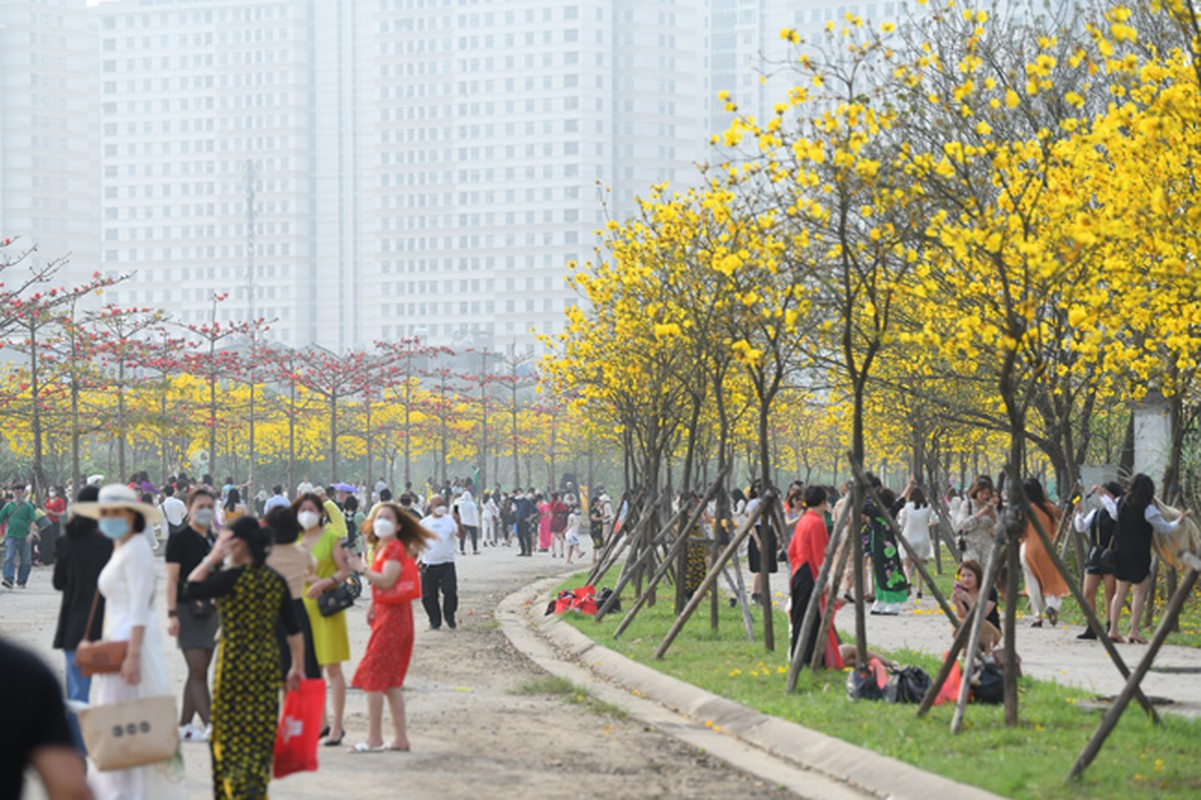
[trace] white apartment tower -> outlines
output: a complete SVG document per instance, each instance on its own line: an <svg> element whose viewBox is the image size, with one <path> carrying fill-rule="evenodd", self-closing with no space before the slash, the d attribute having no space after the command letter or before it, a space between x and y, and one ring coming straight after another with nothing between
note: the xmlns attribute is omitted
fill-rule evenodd
<svg viewBox="0 0 1201 800"><path fill-rule="evenodd" d="M125 301L169 307L190 323L260 316L277 319L271 335L295 345L314 341L338 352L383 338L416 335L437 343L527 349L562 325L564 305L575 300L563 281L567 261L591 257L594 233L608 218L633 211L632 195L662 180L690 180L705 151L703 5L685 0L436 0L118 0L99 6L103 160L103 250L106 269L138 275L117 292ZM230 294L214 306L213 293Z"/></svg>
<svg viewBox="0 0 1201 800"><path fill-rule="evenodd" d="M99 161L95 95L95 39L90 15L83 0L43 0L39 2L0 0L0 239L17 238L7 256L36 247L25 263L34 267L65 258L69 259L58 279L62 284L98 270L98 194L96 176Z"/></svg>

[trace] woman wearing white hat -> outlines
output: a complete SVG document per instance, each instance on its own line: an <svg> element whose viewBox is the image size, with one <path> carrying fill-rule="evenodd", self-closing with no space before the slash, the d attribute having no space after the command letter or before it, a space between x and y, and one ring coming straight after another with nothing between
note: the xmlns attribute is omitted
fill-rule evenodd
<svg viewBox="0 0 1201 800"><path fill-rule="evenodd" d="M104 705L172 694L165 663L160 623L155 612L156 586L155 558L147 539L142 533L148 526L160 521L162 516L156 507L141 502L134 491L123 485L115 484L103 487L96 502L75 504L73 512L97 520L100 532L115 543L114 554L99 575L98 587L105 600L104 639L128 642L127 656L119 672L96 676L93 705ZM97 798L163 798L170 800L187 797L181 761L177 755L175 759L143 767L101 772L90 767L89 781Z"/></svg>

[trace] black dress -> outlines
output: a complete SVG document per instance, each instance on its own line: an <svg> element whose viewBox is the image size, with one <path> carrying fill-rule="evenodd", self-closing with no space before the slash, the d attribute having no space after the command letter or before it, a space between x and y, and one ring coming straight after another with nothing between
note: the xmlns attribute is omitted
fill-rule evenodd
<svg viewBox="0 0 1201 800"><path fill-rule="evenodd" d="M54 649L73 651L83 639L92 602L96 595L98 576L112 555L113 543L97 531L95 522L88 520L91 524L81 533L69 533L56 541L56 557L52 581L54 588L62 592L59 614L53 644ZM102 635L104 612L104 598L100 596L91 630L87 637L92 640L99 640Z"/></svg>
<svg viewBox="0 0 1201 800"><path fill-rule="evenodd" d="M1153 540L1153 529L1151 523L1145 519L1146 508L1135 508L1120 501L1118 511L1118 518L1115 547L1116 557L1115 575L1118 580L1138 584L1149 576L1151 564L1151 551Z"/></svg>

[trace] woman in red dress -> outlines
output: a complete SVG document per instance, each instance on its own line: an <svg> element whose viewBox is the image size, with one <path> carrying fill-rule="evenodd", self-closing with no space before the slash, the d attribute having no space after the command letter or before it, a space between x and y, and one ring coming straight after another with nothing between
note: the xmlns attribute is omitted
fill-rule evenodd
<svg viewBox="0 0 1201 800"><path fill-rule="evenodd" d="M406 731L404 698L402 689L411 658L414 641L412 601L421 597L420 581L415 559L431 536L414 518L391 501L377 504L361 528L374 548L374 562L368 570L358 554L347 557L349 565L372 585L372 605L367 617L372 630L364 654L351 683L367 693L369 729L367 739L355 745L351 752L366 753L393 750L408 751L410 746ZM382 733L382 715L385 695L389 702L394 729L393 742L385 744Z"/></svg>
<svg viewBox="0 0 1201 800"><path fill-rule="evenodd" d="M833 622L823 636L815 623L806 643L798 642L805 610L815 592L821 597L820 611L824 612L826 603L825 587L816 586L816 581L823 562L829 538L824 519L827 508L827 496L825 490L818 486L806 487L804 495L805 512L798 521L788 549L789 561L792 571L790 590L791 596L791 613L792 647L803 646L803 663L808 664L820 640L824 639L823 661L826 668L841 669L844 664Z"/></svg>

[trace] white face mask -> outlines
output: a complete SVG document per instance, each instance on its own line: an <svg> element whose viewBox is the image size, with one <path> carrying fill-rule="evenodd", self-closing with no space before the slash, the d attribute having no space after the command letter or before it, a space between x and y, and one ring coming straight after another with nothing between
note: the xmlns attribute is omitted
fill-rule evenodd
<svg viewBox="0 0 1201 800"><path fill-rule="evenodd" d="M320 521L320 515L312 511L302 511L297 516L297 520L303 530L308 530L317 526Z"/></svg>
<svg viewBox="0 0 1201 800"><path fill-rule="evenodd" d="M395 535L396 529L395 523L388 519L376 519L373 523L373 530L376 536L380 538L389 538Z"/></svg>
<svg viewBox="0 0 1201 800"><path fill-rule="evenodd" d="M438 517L444 516L447 512L446 506L438 506L433 509L433 514Z"/></svg>

